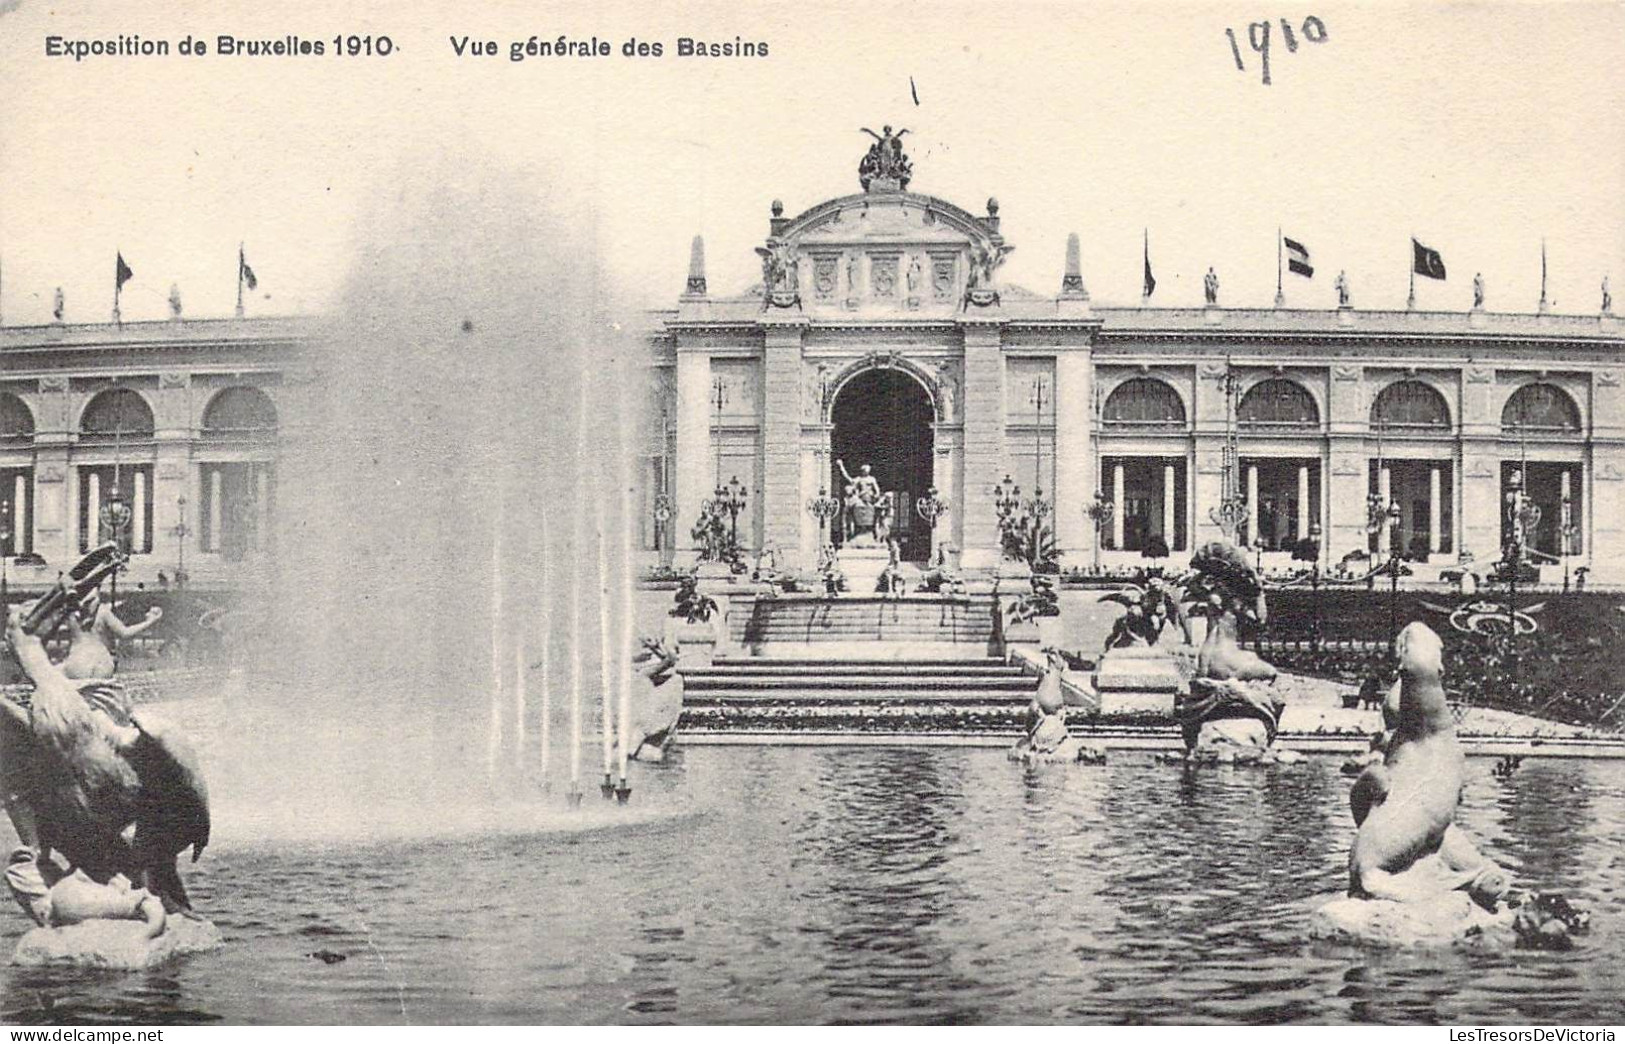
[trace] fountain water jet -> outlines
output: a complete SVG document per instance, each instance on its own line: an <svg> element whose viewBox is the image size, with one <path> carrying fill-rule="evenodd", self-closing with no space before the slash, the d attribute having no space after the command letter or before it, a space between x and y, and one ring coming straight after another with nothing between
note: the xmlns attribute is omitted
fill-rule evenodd
<svg viewBox="0 0 1625 1044"><path fill-rule="evenodd" d="M595 240L536 210L532 185L517 190L465 169L434 182L420 170L374 201L380 213L361 223L353 274L287 380L279 476L272 627L247 692L205 755L216 771L222 838L243 831L265 837L436 833L529 821L534 790L515 783L555 774L579 794L583 736L618 708L622 735L628 728L627 692L614 689L627 666L632 604L626 489L631 440L616 437L641 399L625 393L640 372L637 341L622 342L600 301ZM584 683L596 673L605 699L585 704ZM598 556L587 546L594 505L600 510ZM539 659L541 694L526 674ZM567 699L555 700L555 682L570 685ZM566 656L566 677L551 677Z"/></svg>

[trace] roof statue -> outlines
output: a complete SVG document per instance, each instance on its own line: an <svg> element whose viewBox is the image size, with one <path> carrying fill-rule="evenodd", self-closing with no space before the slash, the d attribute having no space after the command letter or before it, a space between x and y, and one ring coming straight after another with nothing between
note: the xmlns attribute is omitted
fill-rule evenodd
<svg viewBox="0 0 1625 1044"><path fill-rule="evenodd" d="M859 128L876 140L859 165L859 180L864 191L887 191L906 190L912 175L911 164L902 149L901 137L910 131L906 128L896 131L888 123L879 134L868 128Z"/></svg>

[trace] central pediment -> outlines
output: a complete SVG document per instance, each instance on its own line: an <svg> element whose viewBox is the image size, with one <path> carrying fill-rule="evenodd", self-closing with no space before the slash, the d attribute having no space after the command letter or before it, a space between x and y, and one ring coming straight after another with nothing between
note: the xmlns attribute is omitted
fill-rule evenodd
<svg viewBox="0 0 1625 1044"><path fill-rule="evenodd" d="M762 252L777 294L774 303L787 303L792 299L808 312L939 313L955 311L978 278L978 259L1001 258L1009 251L998 233L997 202L990 200L988 217L978 217L941 198L898 190L870 191L828 200L788 220L775 205L771 234Z"/></svg>

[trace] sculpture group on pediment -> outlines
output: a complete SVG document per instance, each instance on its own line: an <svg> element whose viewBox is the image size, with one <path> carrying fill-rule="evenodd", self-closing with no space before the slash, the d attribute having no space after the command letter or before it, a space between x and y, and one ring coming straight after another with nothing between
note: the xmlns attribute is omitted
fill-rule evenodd
<svg viewBox="0 0 1625 1044"><path fill-rule="evenodd" d="M861 187L867 192L878 181L884 184L875 187L906 189L912 176L911 164L902 149L901 138L910 131L906 128L894 132L888 123L879 134L867 128L859 128L875 140L859 165L859 178Z"/></svg>

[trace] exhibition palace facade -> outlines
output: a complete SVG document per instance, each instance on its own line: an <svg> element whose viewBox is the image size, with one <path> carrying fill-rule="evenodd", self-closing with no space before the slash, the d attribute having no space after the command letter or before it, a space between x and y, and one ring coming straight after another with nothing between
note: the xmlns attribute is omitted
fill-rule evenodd
<svg viewBox="0 0 1625 1044"><path fill-rule="evenodd" d="M1048 296L998 283L995 272L1007 250L995 199L980 214L908 189L909 165L888 127L860 169L864 191L820 203L791 218L775 200L762 247L763 284L735 297L709 293L702 242L695 238L686 289L650 335L654 404L644 472L649 509L666 522L648 527L646 543L680 565L694 557L691 528L719 489L736 479L749 495L737 525L745 547L776 549L780 567L813 565L824 527L808 506L868 463L892 502L892 528L906 559L923 561L946 549L967 573L996 570L1000 554L998 499L1043 492L1065 568L1146 564L1141 551L1161 541L1176 564L1229 521L1268 566L1287 566L1299 541L1320 535L1320 562L1330 569L1353 551L1386 558L1393 539L1421 579L1467 556L1486 569L1509 537L1505 496L1520 481L1542 515L1525 540L1540 562L1590 566L1592 581L1625 582L1625 327L1608 306L1591 315L1400 311L1223 308L1213 285L1206 308L1099 307L1089 299L1074 236ZM932 528L915 506L933 491L948 509Z"/></svg>
<svg viewBox="0 0 1625 1044"><path fill-rule="evenodd" d="M1103 307L1091 302L1073 240L1047 296L1000 283L996 270L1008 250L993 199L980 214L908 189L908 164L889 129L864 160L863 190L790 215L774 202L761 247L763 284L734 297L710 293L698 239L676 308L645 313L650 385L640 463L644 564L685 566L695 559L693 527L719 487L738 479L738 537L747 550L775 549L780 568L811 567L830 530L808 508L822 494L839 497L848 472L868 464L891 505L891 529L906 560L923 562L945 551L969 574L999 566L999 496L1047 501L1063 567L1143 565L1145 548L1166 545L1174 566L1228 521L1267 566L1287 566L1298 543L1318 533L1326 569L1356 551L1385 556L1393 539L1421 578L1468 555L1482 567L1498 558L1506 535L1505 494L1520 480L1542 515L1527 541L1542 561L1590 567L1592 582L1625 583L1625 325L1607 309L1588 315L1224 307L1218 293L1206 308ZM103 508L115 489L128 507L133 580L151 583L184 570L194 584L228 584L252 573L270 549L278 456L291 394L312 380L314 318L184 319L0 328L0 534L11 583L43 582L107 534ZM946 508L932 527L917 506L932 495ZM1373 507L1394 520L1371 526Z"/></svg>

